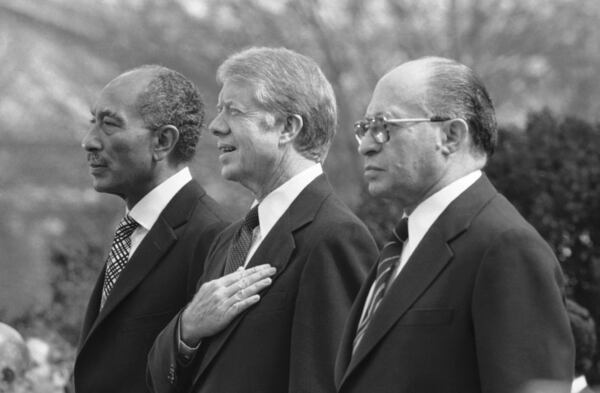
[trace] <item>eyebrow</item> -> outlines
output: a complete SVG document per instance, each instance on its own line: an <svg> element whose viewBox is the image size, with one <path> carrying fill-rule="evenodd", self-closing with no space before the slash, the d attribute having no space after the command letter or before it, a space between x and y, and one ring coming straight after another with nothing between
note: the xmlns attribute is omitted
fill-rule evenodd
<svg viewBox="0 0 600 393"><path fill-rule="evenodd" d="M101 121L104 117L108 116L112 118L121 125L125 123L125 119L117 113L109 109L104 109L97 113L96 112L96 111L92 109L90 111L92 116L97 118Z"/></svg>

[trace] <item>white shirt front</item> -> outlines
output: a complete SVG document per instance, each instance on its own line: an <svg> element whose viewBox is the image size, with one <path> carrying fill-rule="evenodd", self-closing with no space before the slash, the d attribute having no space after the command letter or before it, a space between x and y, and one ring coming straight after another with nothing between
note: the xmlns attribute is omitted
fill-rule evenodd
<svg viewBox="0 0 600 393"><path fill-rule="evenodd" d="M323 173L321 164L317 163L299 173L291 178L267 195L260 203L258 207L259 226L254 229L252 243L243 265L246 266L262 242L277 222L301 192L316 178ZM252 207L259 203L255 200Z"/></svg>
<svg viewBox="0 0 600 393"><path fill-rule="evenodd" d="M130 258L157 220L159 216L170 201L192 178L189 168L185 167L154 188L139 201L134 206L131 210L127 212L139 225L134 231L131 236L131 246L129 254Z"/></svg>

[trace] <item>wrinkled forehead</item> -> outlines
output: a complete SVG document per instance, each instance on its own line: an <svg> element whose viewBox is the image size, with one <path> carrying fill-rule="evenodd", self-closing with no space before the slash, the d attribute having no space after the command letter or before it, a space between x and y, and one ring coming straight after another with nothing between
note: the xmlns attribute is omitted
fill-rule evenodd
<svg viewBox="0 0 600 393"><path fill-rule="evenodd" d="M366 116L371 117L382 114L406 117L412 117L426 115L427 72L425 68L410 66L409 64L400 66L391 71L379 80L375 88L366 112Z"/></svg>
<svg viewBox="0 0 600 393"><path fill-rule="evenodd" d="M218 105L229 105L233 104L243 107L241 108L259 107L260 104L257 98L257 86L253 83L241 78L230 78L225 80L219 93L218 98Z"/></svg>

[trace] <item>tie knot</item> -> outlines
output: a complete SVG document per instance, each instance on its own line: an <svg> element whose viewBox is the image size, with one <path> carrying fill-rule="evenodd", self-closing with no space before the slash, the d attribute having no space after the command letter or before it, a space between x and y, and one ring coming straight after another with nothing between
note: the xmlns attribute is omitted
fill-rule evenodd
<svg viewBox="0 0 600 393"><path fill-rule="evenodd" d="M259 224L258 209L258 205L256 205L249 211L245 217L244 221L244 225L251 231L253 231Z"/></svg>
<svg viewBox="0 0 600 393"><path fill-rule="evenodd" d="M126 236L126 237L130 236L132 232L136 229L139 224L130 216L126 215L120 222L116 231L116 234L122 236Z"/></svg>
<svg viewBox="0 0 600 393"><path fill-rule="evenodd" d="M396 239L401 242L405 242L407 240L408 236L408 217L403 217L399 223L395 228L393 232Z"/></svg>

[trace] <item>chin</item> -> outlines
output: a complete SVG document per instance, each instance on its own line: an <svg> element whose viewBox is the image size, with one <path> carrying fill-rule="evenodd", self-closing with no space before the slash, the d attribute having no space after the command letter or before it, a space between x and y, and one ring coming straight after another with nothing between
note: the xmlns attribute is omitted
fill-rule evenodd
<svg viewBox="0 0 600 393"><path fill-rule="evenodd" d="M385 195L387 190L387 188L379 182L369 182L368 185L368 191L371 196L376 197L381 197Z"/></svg>
<svg viewBox="0 0 600 393"><path fill-rule="evenodd" d="M115 185L103 180L104 179L93 178L92 186L97 192L102 193L113 194L118 195L117 188L119 187L115 187Z"/></svg>
<svg viewBox="0 0 600 393"><path fill-rule="evenodd" d="M225 179L231 181L239 182L241 177L240 172L237 168L226 167L222 167L221 172L221 176Z"/></svg>

